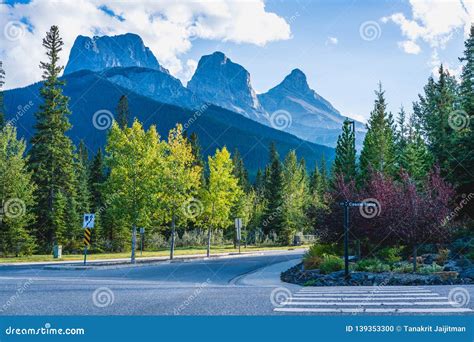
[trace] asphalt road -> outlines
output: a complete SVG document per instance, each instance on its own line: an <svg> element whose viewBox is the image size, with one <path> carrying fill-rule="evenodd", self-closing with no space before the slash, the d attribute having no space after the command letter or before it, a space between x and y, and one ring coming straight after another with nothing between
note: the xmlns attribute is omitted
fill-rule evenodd
<svg viewBox="0 0 474 342"><path fill-rule="evenodd" d="M301 251L267 253L262 255L173 262L163 262L133 266L105 268L101 267L84 270L57 270L45 269L41 266L15 267L0 266L0 315L242 315L377 314L471 314L474 309L474 286L465 286L461 288L453 286L415 287L332 287L328 288L302 287L280 282L279 277L280 272L299 262L302 255ZM454 290L457 299L462 299L462 306L452 302Z"/></svg>

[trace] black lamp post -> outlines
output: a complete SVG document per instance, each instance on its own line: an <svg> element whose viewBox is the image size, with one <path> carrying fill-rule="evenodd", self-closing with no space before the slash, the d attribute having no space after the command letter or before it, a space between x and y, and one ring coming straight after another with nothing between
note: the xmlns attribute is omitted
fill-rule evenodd
<svg viewBox="0 0 474 342"><path fill-rule="evenodd" d="M347 200L339 203L340 206L344 207L344 253L345 275L345 280L349 280L350 277L349 272L349 257L348 253L349 227L349 207L376 207L377 205L376 203L363 201L361 202L355 202Z"/></svg>

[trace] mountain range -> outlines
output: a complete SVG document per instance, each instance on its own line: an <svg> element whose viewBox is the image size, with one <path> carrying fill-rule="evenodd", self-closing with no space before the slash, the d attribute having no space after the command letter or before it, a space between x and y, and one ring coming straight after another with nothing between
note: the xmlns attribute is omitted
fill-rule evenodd
<svg viewBox="0 0 474 342"><path fill-rule="evenodd" d="M257 168L263 167L267 159L269 145L273 140L282 155L295 148L300 156L305 158L309 169L324 155L330 161L334 155L334 146L344 118L331 104L309 87L304 73L298 69L293 70L282 82L264 94L257 94L252 87L250 74L244 67L234 62L221 52L215 52L201 58L193 76L186 86L161 66L151 51L137 34L129 34L115 36L90 37L78 36L72 47L63 77L66 82L65 93L70 99L72 130L68 133L76 143L82 138L93 152L104 145L107 131L95 128L91 123L95 112L104 110L114 113L119 98L125 93L129 99L131 113L146 125L157 124L159 132L166 137L166 132L178 122L182 122L188 133L197 132L205 155L213 154L215 148L225 145L230 149L238 148L248 167L251 175L255 175ZM4 95L7 119L15 119L20 133L28 139L33 135L34 113L42 100L39 96L40 82L26 87L6 91ZM364 126L357 121L356 127L359 137L364 134Z"/></svg>

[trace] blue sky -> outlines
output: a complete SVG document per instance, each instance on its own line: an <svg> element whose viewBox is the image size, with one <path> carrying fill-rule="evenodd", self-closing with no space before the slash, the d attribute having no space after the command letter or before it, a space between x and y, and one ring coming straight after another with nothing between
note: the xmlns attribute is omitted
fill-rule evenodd
<svg viewBox="0 0 474 342"><path fill-rule="evenodd" d="M390 108L395 114L401 105L411 110L411 104L417 97L433 70L431 59L432 50L428 43L421 43L422 51L417 55L405 53L397 44L403 39L400 28L396 24L380 22L380 18L399 12L405 13L407 17L411 17L411 5L406 1L383 1L379 0L349 1L276 1L267 1L267 9L285 17L290 24L293 38L287 40L269 43L265 48L246 44L218 43L207 41L197 42L187 56L194 59L215 49L225 52L230 58L246 67L252 75L252 83L257 92L264 92L278 83L294 68L300 68L306 73L310 86L327 99L343 113L361 118L367 118L373 105L374 91L379 81L383 83ZM445 48L438 52L441 61L455 67L459 65L458 58L463 52L463 31L459 30ZM371 41L363 40L359 34L359 26L366 21L376 21L380 27L380 37ZM328 43L329 37L337 38L337 45Z"/></svg>
<svg viewBox="0 0 474 342"><path fill-rule="evenodd" d="M462 54L465 31L471 20L472 1L445 0L389 1L384 0L288 1L277 0L245 2L229 1L211 3L168 1L157 2L147 1L123 2L86 0L80 9L71 0L69 5L38 1L9 2L10 6L1 5L2 19L0 24L5 27L16 21L32 23L18 39L7 39L8 49L4 47L1 52L10 82L7 87L25 85L38 79L37 62L41 57L40 39L48 25L59 24L68 50L77 34L90 35L95 33L118 34L129 32L140 34L162 64L186 84L201 56L219 50L249 70L256 93L264 92L277 84L294 68L300 68L306 73L310 86L327 99L344 114L363 120L367 119L373 105L374 91L379 81L383 82L390 110L395 113L402 104L408 110L437 64L444 62L455 74L459 72L458 57ZM375 31L375 39L369 39L360 32L361 26L371 26ZM145 16L156 16L150 23L140 23ZM189 30L198 27L197 31L190 37ZM35 69L24 69L33 64ZM109 16L112 11L118 16Z"/></svg>

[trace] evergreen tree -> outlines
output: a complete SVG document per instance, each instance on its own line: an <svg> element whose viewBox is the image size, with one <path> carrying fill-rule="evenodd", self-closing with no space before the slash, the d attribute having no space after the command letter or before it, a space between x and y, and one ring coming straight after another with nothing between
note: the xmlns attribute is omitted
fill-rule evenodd
<svg viewBox="0 0 474 342"><path fill-rule="evenodd" d="M265 188L265 177L261 169L259 168L258 168L255 180L255 189L258 195L259 194L264 194Z"/></svg>
<svg viewBox="0 0 474 342"><path fill-rule="evenodd" d="M425 142L422 137L420 131L419 126L416 122L416 118L414 115L410 115L408 124L406 123L407 119L403 111L403 124L399 118L399 127L397 131L397 163L399 168L405 172L419 185L423 183L432 167L433 162L432 157Z"/></svg>
<svg viewBox="0 0 474 342"><path fill-rule="evenodd" d="M310 188L310 193L313 195L318 193L320 189L320 185L321 175L318 164L316 163L313 171L311 174L309 186Z"/></svg>
<svg viewBox="0 0 474 342"><path fill-rule="evenodd" d="M238 150L236 148L235 150L232 158L234 166L234 176L239 180L239 184L240 188L246 192L250 191L250 184L248 178L248 172L245 167L244 162Z"/></svg>
<svg viewBox="0 0 474 342"><path fill-rule="evenodd" d="M367 133L363 143L363 146L360 157L360 180L363 185L368 181L371 172L381 172L387 175L393 175L395 172L395 150L393 126L393 118L386 111L386 104L383 90L381 84L379 84L379 89L375 92L376 98L373 111L371 112L367 127Z"/></svg>
<svg viewBox="0 0 474 342"><path fill-rule="evenodd" d="M46 49L47 62L41 62L40 67L43 71L43 82L39 93L44 100L36 114L35 133L31 141L30 158L30 168L33 172L32 176L37 187L35 193L37 204L35 211L37 219L37 236L42 245L44 251L49 251L53 243L64 244L81 243L81 233L80 220L77 214L75 200L76 195L73 156L73 147L72 143L65 133L70 129L68 104L69 98L63 95L64 81L57 79L63 68L59 63L59 53L62 49L63 42L59 35L58 26L52 26L43 41L43 45ZM60 217L65 217L56 213L59 196L70 199L71 205L66 208L73 220L59 223Z"/></svg>
<svg viewBox="0 0 474 342"><path fill-rule="evenodd" d="M198 135L194 132L189 136L189 140L191 147L192 153L194 157L193 160L194 165L200 167L202 171L201 174L201 183L204 187L206 183L206 179L207 171L205 168L204 157L203 159L201 144L200 146Z"/></svg>
<svg viewBox="0 0 474 342"><path fill-rule="evenodd" d="M469 193L474 192L474 178L471 171L474 170L474 80L474 24L471 29L469 38L466 40L465 45L464 55L461 59L464 64L462 69L460 91L460 95L462 107L465 113L464 119L468 123L465 128L459 131L454 144L456 147L453 152L455 157L450 160L450 170L452 170L453 178L457 180L458 187L458 193ZM466 212L471 213L471 217L474 217L474 204L471 200L466 208Z"/></svg>
<svg viewBox="0 0 474 342"><path fill-rule="evenodd" d="M129 121L130 117L130 113L129 108L128 99L126 95L122 95L119 100L117 108L117 122L120 128L123 129L128 126Z"/></svg>
<svg viewBox="0 0 474 342"><path fill-rule="evenodd" d="M33 192L35 187L31 179L31 172L27 171L26 160L24 156L26 145L24 139L18 140L16 134L16 129L10 125L6 125L0 132L0 240L0 253L5 256L10 255L15 255L32 254L35 247L35 242L30 227L34 220L34 215L31 210L34 205L34 201Z"/></svg>
<svg viewBox="0 0 474 342"><path fill-rule="evenodd" d="M419 95L419 101L414 104L414 112L420 123L423 135L428 144L430 152L432 153L436 163L440 166L442 174L448 176L453 182L457 181L449 175L452 175L450 164L452 156L456 155L457 147L455 143L458 133L451 121L451 116L459 109L457 97L457 86L455 78L451 76L447 70L441 65L439 69L439 77L437 82L433 77L430 77L427 84L424 88L424 95Z"/></svg>
<svg viewBox="0 0 474 342"><path fill-rule="evenodd" d="M330 180L328 174L328 170L326 160L324 154L323 154L320 161L321 165L320 171L319 192L323 197L329 189L329 184Z"/></svg>
<svg viewBox="0 0 474 342"><path fill-rule="evenodd" d="M0 61L0 130L5 124L5 117L4 112L5 108L4 107L4 103L3 86L5 82L5 72L3 68L3 63L4 62Z"/></svg>
<svg viewBox="0 0 474 342"><path fill-rule="evenodd" d="M474 24L472 24L470 30L470 34L468 38L463 45L465 45L464 56L460 58L460 61L464 63L462 68L460 90L461 101L463 110L472 118L474 114Z"/></svg>
<svg viewBox="0 0 474 342"><path fill-rule="evenodd" d="M407 142L408 129L406 113L404 107L402 106L399 113L397 123L397 128L395 132L397 155L403 150Z"/></svg>
<svg viewBox="0 0 474 342"><path fill-rule="evenodd" d="M91 193L91 206L94 211L100 210L104 205L102 193L102 187L106 179L106 172L103 154L102 153L102 149L99 149L90 165L89 176L89 186Z"/></svg>
<svg viewBox="0 0 474 342"><path fill-rule="evenodd" d="M282 168L278 153L275 144L271 143L270 152L269 164L266 170L265 191L266 206L262 224L264 233L268 235L272 231L278 235L283 229L283 219L281 214L283 202L283 187Z"/></svg>
<svg viewBox="0 0 474 342"><path fill-rule="evenodd" d="M343 122L342 133L338 138L336 149L336 155L335 160L333 166L333 178L338 176L343 177L345 182L349 182L355 179L356 175L356 158L355 139L355 135L352 129L352 122L347 119Z"/></svg>
<svg viewBox="0 0 474 342"><path fill-rule="evenodd" d="M89 170L89 161L87 149L82 139L78 147L78 152L76 158L76 163L77 189L77 201L79 214L83 214L89 212L91 208L91 194L89 186L89 181L90 177Z"/></svg>

